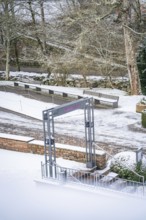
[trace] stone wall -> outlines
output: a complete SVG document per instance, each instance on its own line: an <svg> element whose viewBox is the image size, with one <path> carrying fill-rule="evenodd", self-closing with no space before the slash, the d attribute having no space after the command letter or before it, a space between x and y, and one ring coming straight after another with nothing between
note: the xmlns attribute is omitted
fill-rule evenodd
<svg viewBox="0 0 146 220"><path fill-rule="evenodd" d="M44 142L42 141L32 139L34 138L28 137L18 136L14 135L0 134L0 148L10 150L23 152L37 154L44 154ZM56 143L56 155L57 157L61 157L68 160L71 160L84 163L86 162L86 149L82 147L79 147L67 145ZM105 168L106 164L106 156L105 152L100 150L96 150L96 164L99 170Z"/></svg>
<svg viewBox="0 0 146 220"><path fill-rule="evenodd" d="M65 145L57 143L56 144L56 157L61 157L68 160L71 160L84 163L86 162L86 149L82 147L78 147L69 145ZM40 141L34 140L29 142L28 146L30 150L30 152L37 154L44 154L44 145L43 141ZM105 152L100 150L96 150L96 163L98 168L101 169L105 168L106 164L106 156Z"/></svg>
<svg viewBox="0 0 146 220"><path fill-rule="evenodd" d="M34 139L32 137L28 137L13 135L6 134L0 133L0 148L2 149L11 150L23 152L30 152L28 148L28 143Z"/></svg>

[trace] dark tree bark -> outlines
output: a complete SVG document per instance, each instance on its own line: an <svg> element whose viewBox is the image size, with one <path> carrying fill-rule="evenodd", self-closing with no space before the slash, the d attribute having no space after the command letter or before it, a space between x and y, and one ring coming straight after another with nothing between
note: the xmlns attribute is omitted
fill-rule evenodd
<svg viewBox="0 0 146 220"><path fill-rule="evenodd" d="M32 22L34 27L35 32L35 36L39 46L43 54L43 46L41 41L38 35L36 26L35 13L32 7L32 0L30 0L28 1L29 9L31 13Z"/></svg>
<svg viewBox="0 0 146 220"><path fill-rule="evenodd" d="M17 70L20 71L21 70L20 66L19 57L19 52L17 44L17 40L14 40L13 42L15 55L16 61Z"/></svg>
<svg viewBox="0 0 146 220"><path fill-rule="evenodd" d="M131 94L134 95L139 95L141 92L139 76L137 64L137 55L136 57L137 52L138 42L139 42L135 36L134 37L132 31L127 28L129 27L124 27L124 33L125 47L126 57L128 73L130 81L131 90Z"/></svg>
<svg viewBox="0 0 146 220"><path fill-rule="evenodd" d="M12 42L13 46L14 46L14 50L16 62L17 70L20 71L20 67L19 56L19 51L17 45L17 41L18 41L16 37ZM16 22L15 14L14 7L14 2L12 1L10 1L10 4L12 16L13 22L17 23Z"/></svg>
<svg viewBox="0 0 146 220"><path fill-rule="evenodd" d="M43 53L46 54L46 34L45 25L45 21L44 6L44 0L40 0L40 4L41 18L41 22L43 37Z"/></svg>
<svg viewBox="0 0 146 220"><path fill-rule="evenodd" d="M4 11L6 20L5 25L6 30L5 28L6 38L6 72L5 70L6 78L5 76L6 80L9 80L10 70L10 34L9 25L8 21L10 20L9 9L9 4L8 0L6 0L4 3Z"/></svg>

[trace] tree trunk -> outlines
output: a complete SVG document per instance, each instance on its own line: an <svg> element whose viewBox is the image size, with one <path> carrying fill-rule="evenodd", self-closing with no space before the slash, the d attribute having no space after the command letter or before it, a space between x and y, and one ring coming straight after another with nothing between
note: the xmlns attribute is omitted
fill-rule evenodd
<svg viewBox="0 0 146 220"><path fill-rule="evenodd" d="M40 4L41 16L41 23L43 35L43 53L46 54L46 36L45 21L44 6L43 4L44 0L40 0Z"/></svg>
<svg viewBox="0 0 146 220"><path fill-rule="evenodd" d="M17 46L17 39L15 39L14 42L14 48L16 61L17 70L20 71L21 70L20 67L19 56L19 52Z"/></svg>
<svg viewBox="0 0 146 220"><path fill-rule="evenodd" d="M137 46L139 41L137 41L133 35L132 31L127 27L124 27L124 33L125 47L126 57L128 73L130 81L131 90L131 94L134 95L139 95L141 93L140 84L138 69L137 65L136 52Z"/></svg>
<svg viewBox="0 0 146 220"><path fill-rule="evenodd" d="M17 70L20 71L19 55L19 53L17 45L17 39L16 37L13 41L15 55L16 61ZM15 14L14 7L14 2L12 1L10 1L10 4L12 16L14 22L16 22Z"/></svg>
<svg viewBox="0 0 146 220"><path fill-rule="evenodd" d="M32 7L32 0L29 0L28 2L29 8L31 15L32 20L35 31L35 36L37 40L38 44L39 45L42 52L43 54L43 46L41 41L38 35L36 26L35 13Z"/></svg>
<svg viewBox="0 0 146 220"><path fill-rule="evenodd" d="M6 68L5 75L6 73L5 79L8 80L9 80L10 68L10 33L8 21L9 21L9 10L8 1L6 1L4 7L5 5L5 14L7 19L6 26Z"/></svg>
<svg viewBox="0 0 146 220"><path fill-rule="evenodd" d="M140 44L140 40L136 34L134 34L135 31L139 31L141 19L140 3L139 0L123 0L123 22L124 34L125 48L127 65L128 73L130 81L131 90L131 94L134 95L139 95L141 92L139 76L136 57L138 48L138 44Z"/></svg>
<svg viewBox="0 0 146 220"><path fill-rule="evenodd" d="M5 76L6 80L9 80L10 68L10 40L11 39L7 38L6 47L6 78Z"/></svg>

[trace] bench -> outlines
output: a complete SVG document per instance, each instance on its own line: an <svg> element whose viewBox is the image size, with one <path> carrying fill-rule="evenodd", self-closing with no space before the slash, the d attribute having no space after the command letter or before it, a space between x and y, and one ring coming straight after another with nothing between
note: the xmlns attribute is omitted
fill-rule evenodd
<svg viewBox="0 0 146 220"><path fill-rule="evenodd" d="M44 88L38 85L27 83L21 82L22 81L18 82L14 82L14 86L19 87L17 86L22 87L23 87L23 88L32 90L38 92L51 95L52 96L57 96L55 97L59 96L63 98L64 99L68 100L72 100L76 99L75 100L83 98L83 96L75 93L73 94L67 92L61 91L56 91L52 89L46 88Z"/></svg>
<svg viewBox="0 0 146 220"><path fill-rule="evenodd" d="M95 91L88 90L84 90L83 93L84 94L90 95L92 96L96 96L95 100L95 104L103 104L110 105L114 108L117 108L118 106L119 96L112 95L100 93Z"/></svg>

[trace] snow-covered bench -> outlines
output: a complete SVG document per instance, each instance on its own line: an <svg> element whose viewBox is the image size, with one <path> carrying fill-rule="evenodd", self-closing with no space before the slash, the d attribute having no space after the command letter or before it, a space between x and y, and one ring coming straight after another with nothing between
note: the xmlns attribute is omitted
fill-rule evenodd
<svg viewBox="0 0 146 220"><path fill-rule="evenodd" d="M52 96L62 96L60 97L73 100L75 99L79 99L83 98L83 96L79 94L75 93L71 93L60 91L55 90L47 88L41 87L41 85L37 85L29 83L19 82L14 82L14 86L18 86L23 87L23 88L32 90L40 93L44 93Z"/></svg>
<svg viewBox="0 0 146 220"><path fill-rule="evenodd" d="M87 94L91 96L93 96L94 101L94 105L97 106L100 104L109 105L115 108L118 107L118 103L119 97L117 96L109 95L96 92L92 91L86 90L83 91L83 95L79 93L73 93L61 91L56 91L52 89L42 87L41 85L37 85L29 83L19 82L14 82L14 86L19 86L24 88L27 89L33 90L40 93L46 93L52 96L60 96L64 99L74 100L75 99L80 99L85 97L85 94Z"/></svg>
<svg viewBox="0 0 146 220"><path fill-rule="evenodd" d="M95 105L98 104L103 104L110 105L114 108L117 108L118 106L119 96L112 95L100 93L95 91L88 90L84 90L83 93L84 94L90 95L93 96L94 99L94 95L96 97L95 100Z"/></svg>

